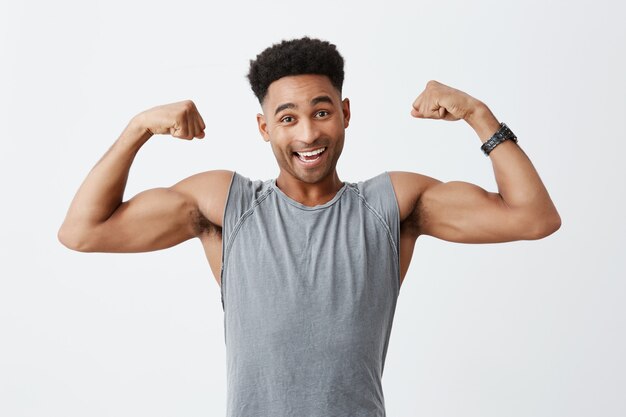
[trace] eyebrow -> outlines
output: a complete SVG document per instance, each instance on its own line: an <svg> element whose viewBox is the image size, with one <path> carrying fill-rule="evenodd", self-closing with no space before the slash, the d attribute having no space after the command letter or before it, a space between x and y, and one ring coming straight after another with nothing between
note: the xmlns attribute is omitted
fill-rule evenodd
<svg viewBox="0 0 626 417"><path fill-rule="evenodd" d="M321 95L323 96L318 96L314 98L310 101L310 105L313 106L319 103L323 102L332 104L332 100L329 96L325 95ZM276 115L280 112L286 109L295 109L299 106L293 103L285 103L278 106L275 111L275 115Z"/></svg>

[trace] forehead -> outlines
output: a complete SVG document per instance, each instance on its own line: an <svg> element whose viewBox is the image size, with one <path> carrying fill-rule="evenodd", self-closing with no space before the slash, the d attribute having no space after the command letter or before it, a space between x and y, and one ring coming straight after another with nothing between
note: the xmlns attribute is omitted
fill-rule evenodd
<svg viewBox="0 0 626 417"><path fill-rule="evenodd" d="M264 108L269 111L279 105L286 103L307 103L313 98L322 95L328 95L335 101L340 101L340 94L332 84L327 76L314 74L303 74L305 75L285 76L271 83L268 89L263 105Z"/></svg>

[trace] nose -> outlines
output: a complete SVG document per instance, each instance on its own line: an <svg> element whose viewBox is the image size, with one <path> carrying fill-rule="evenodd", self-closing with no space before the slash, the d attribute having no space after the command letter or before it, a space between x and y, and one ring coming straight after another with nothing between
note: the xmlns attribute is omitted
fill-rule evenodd
<svg viewBox="0 0 626 417"><path fill-rule="evenodd" d="M308 145L314 143L319 137L320 133L318 128L314 122L305 118L298 123L298 128L296 140L304 143Z"/></svg>

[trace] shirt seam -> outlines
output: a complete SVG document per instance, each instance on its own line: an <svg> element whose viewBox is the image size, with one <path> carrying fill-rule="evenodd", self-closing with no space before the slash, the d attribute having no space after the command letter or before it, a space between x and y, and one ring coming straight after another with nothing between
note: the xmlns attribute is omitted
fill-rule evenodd
<svg viewBox="0 0 626 417"><path fill-rule="evenodd" d="M224 212L222 214L222 254L221 258L220 281L220 292L222 307L225 312L224 301L224 286L223 284L224 258L225 260L224 253L225 246L223 236L224 238L224 232L226 228L226 216L230 197L235 180L235 176L238 175L236 171L233 171L233 174L231 178L227 194L224 208Z"/></svg>
<svg viewBox="0 0 626 417"><path fill-rule="evenodd" d="M362 202L366 208L372 212L384 228L389 242L393 250L397 266L399 263L399 258L398 247L394 241L392 233L390 227L384 219L373 206L370 205L365 198L356 188L350 187L352 191Z"/></svg>
<svg viewBox="0 0 626 417"><path fill-rule="evenodd" d="M258 205L268 197L273 191L271 188L268 188L256 199L253 201L252 206L241 215L237 221L233 230L229 237L224 254L224 261L228 257L233 244L235 238L242 226L246 219L251 216Z"/></svg>
<svg viewBox="0 0 626 417"><path fill-rule="evenodd" d="M400 245L401 235L401 231L400 210L392 180L390 175L388 171L384 171L386 177L390 188L394 203L395 211L396 226L398 235L398 245ZM400 291L401 285L401 281L402 277L400 261L400 249L398 246L398 260L397 264L398 272L398 291Z"/></svg>
<svg viewBox="0 0 626 417"><path fill-rule="evenodd" d="M294 207L304 211L314 211L326 209L331 207L335 205L341 198L345 191L350 185L349 183L345 183L335 196L328 202L324 204L318 206L308 207L303 205L299 205L289 197L285 195L282 191L280 192L277 191L277 195L282 199ZM274 184L270 184L270 187L274 192L273 187L278 187Z"/></svg>

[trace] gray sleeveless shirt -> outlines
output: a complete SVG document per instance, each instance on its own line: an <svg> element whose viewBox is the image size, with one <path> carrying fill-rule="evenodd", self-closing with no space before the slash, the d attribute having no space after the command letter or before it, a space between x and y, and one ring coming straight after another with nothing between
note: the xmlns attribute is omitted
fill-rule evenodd
<svg viewBox="0 0 626 417"><path fill-rule="evenodd" d="M277 187L275 180L255 181L234 173L228 194L222 229L223 242L221 284L227 364L227 417L384 417L385 409L381 381L400 284L399 251L399 211L389 175L385 172L368 180L357 183L345 183L333 198L325 204L312 207L306 206L290 198Z"/></svg>

